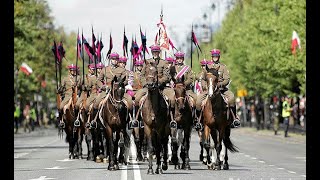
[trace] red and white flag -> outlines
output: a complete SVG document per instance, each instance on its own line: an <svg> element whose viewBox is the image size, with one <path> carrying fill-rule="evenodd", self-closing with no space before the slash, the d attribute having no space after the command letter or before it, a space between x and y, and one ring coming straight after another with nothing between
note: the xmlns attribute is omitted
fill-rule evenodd
<svg viewBox="0 0 320 180"><path fill-rule="evenodd" d="M299 38L297 33L296 32L296 31L293 31L292 37L291 48L292 53L295 54L296 52L297 46L300 50L301 48L300 42L300 38Z"/></svg>
<svg viewBox="0 0 320 180"><path fill-rule="evenodd" d="M30 66L29 67L26 63L22 63L21 68L20 66L20 70L26 74L27 75L29 75L33 72Z"/></svg>

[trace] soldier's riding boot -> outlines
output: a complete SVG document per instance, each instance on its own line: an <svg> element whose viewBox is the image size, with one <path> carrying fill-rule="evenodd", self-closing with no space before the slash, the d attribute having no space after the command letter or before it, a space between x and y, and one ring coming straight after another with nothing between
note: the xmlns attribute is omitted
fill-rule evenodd
<svg viewBox="0 0 320 180"><path fill-rule="evenodd" d="M129 127L130 129L137 128L141 125L140 124L139 122L136 118L136 110L137 110L135 106L134 97L131 99L133 100L132 103L132 110L129 111L130 115L132 118L131 117L129 123Z"/></svg>
<svg viewBox="0 0 320 180"><path fill-rule="evenodd" d="M80 125L80 122L79 117L80 119L79 113L79 109L75 109L75 114L76 118L74 122L74 126L77 127L81 126Z"/></svg>
<svg viewBox="0 0 320 180"><path fill-rule="evenodd" d="M91 123L90 127L92 128L95 128L96 130L97 126L97 125L95 117L97 116L98 110L99 109L93 108L92 118L93 120L92 119Z"/></svg>
<svg viewBox="0 0 320 180"><path fill-rule="evenodd" d="M195 127L195 130L199 131L200 129L200 132L203 128L203 126L200 121L201 117L201 111L197 109L196 108L196 112L195 115L196 113L195 117L196 115L194 123Z"/></svg>
<svg viewBox="0 0 320 180"><path fill-rule="evenodd" d="M236 112L236 107L234 106L230 106L231 113L234 115L232 115L233 117L233 121L231 125L231 128L236 128L240 126L241 125L240 120Z"/></svg>

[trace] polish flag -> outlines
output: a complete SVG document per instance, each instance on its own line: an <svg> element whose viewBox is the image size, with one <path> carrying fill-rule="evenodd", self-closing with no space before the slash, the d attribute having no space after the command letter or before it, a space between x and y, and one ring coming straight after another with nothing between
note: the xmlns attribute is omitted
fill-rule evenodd
<svg viewBox="0 0 320 180"><path fill-rule="evenodd" d="M296 31L293 31L292 37L291 48L292 53L295 54L296 52L296 51L297 45L300 50L301 48L300 42L300 38L299 38L297 33L296 32Z"/></svg>
<svg viewBox="0 0 320 180"><path fill-rule="evenodd" d="M20 70L26 74L26 75L30 75L33 71L32 71L31 67L29 67L26 63L22 63L21 68L20 66Z"/></svg>

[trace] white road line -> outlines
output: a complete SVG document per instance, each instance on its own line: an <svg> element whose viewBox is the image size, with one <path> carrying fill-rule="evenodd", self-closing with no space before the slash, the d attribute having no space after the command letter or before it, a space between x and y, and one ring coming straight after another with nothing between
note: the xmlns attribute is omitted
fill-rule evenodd
<svg viewBox="0 0 320 180"><path fill-rule="evenodd" d="M46 178L46 176L42 176L36 179L28 179L31 180L46 180L57 179L55 178Z"/></svg>
<svg viewBox="0 0 320 180"><path fill-rule="evenodd" d="M62 160L55 160L57 161L64 162L75 161L68 158L66 158Z"/></svg>
<svg viewBox="0 0 320 180"><path fill-rule="evenodd" d="M297 159L306 159L306 157L294 157Z"/></svg>
<svg viewBox="0 0 320 180"><path fill-rule="evenodd" d="M306 175L301 175L302 177L306 177Z"/></svg>
<svg viewBox="0 0 320 180"><path fill-rule="evenodd" d="M250 159L258 159L254 157L253 157Z"/></svg>
<svg viewBox="0 0 320 180"><path fill-rule="evenodd" d="M14 156L15 160L17 158L19 158L28 154L30 153L18 153L15 155Z"/></svg>
<svg viewBox="0 0 320 180"><path fill-rule="evenodd" d="M278 168L276 169L283 170L284 170L284 168Z"/></svg>
<svg viewBox="0 0 320 180"><path fill-rule="evenodd" d="M55 166L51 168L44 168L50 170L64 169L66 169L59 166Z"/></svg>
<svg viewBox="0 0 320 180"><path fill-rule="evenodd" d="M250 157L250 155L245 155L245 157Z"/></svg>
<svg viewBox="0 0 320 180"><path fill-rule="evenodd" d="M288 171L289 173L296 174L296 172L292 171Z"/></svg>
<svg viewBox="0 0 320 180"><path fill-rule="evenodd" d="M132 157L131 161L133 165L134 173L134 179L137 180L141 180L141 176L139 166L137 161L136 160L137 152L135 144L133 138L133 136L131 136L131 144L130 148L131 152L131 157Z"/></svg>
<svg viewBox="0 0 320 180"><path fill-rule="evenodd" d="M271 167L276 166L274 165L268 165Z"/></svg>
<svg viewBox="0 0 320 180"><path fill-rule="evenodd" d="M127 167L128 166L124 165L120 168L121 170L121 180L127 180Z"/></svg>
<svg viewBox="0 0 320 180"><path fill-rule="evenodd" d="M265 161L258 161L261 163L265 163Z"/></svg>
<svg viewBox="0 0 320 180"><path fill-rule="evenodd" d="M32 149L30 152L26 153L17 153L19 154L14 156L15 159L18 158L22 157L31 153L38 150L39 149ZM50 142L44 145L38 146L42 148L47 146L58 141L60 139L56 139L56 140Z"/></svg>

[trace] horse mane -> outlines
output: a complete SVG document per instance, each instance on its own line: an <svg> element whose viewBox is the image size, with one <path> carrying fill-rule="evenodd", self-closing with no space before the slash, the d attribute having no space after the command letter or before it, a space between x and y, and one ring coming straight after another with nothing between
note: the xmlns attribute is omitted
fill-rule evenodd
<svg viewBox="0 0 320 180"><path fill-rule="evenodd" d="M214 68L209 68L207 65L206 67L207 73L210 73L216 76L217 77L219 77L218 70Z"/></svg>

